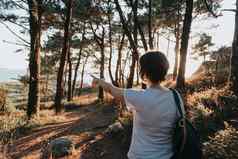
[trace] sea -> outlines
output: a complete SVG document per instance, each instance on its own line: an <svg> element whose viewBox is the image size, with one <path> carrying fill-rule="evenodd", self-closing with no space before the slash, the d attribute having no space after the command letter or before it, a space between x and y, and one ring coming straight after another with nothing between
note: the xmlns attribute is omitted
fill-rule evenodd
<svg viewBox="0 0 238 159"><path fill-rule="evenodd" d="M18 81L16 80L20 77L18 76L24 75L26 74L26 70L14 69L4 68L0 68L0 83L11 82Z"/></svg>

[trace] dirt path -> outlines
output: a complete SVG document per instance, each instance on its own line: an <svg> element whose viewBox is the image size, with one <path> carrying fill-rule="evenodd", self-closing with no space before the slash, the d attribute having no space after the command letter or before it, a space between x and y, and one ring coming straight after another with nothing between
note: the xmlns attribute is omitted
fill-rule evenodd
<svg viewBox="0 0 238 159"><path fill-rule="evenodd" d="M116 113L114 108L109 105L107 106L91 104L86 106L72 105L74 107L66 106L66 111L62 115L67 119L66 121L52 124L49 124L34 130L28 135L20 138L13 142L8 148L8 157L13 159L26 158L31 158L36 159L40 158L41 152L44 147L52 140L61 137L66 137L71 139L76 146L76 151L78 151L77 158L80 156L80 146L89 141L94 139L96 132L106 128L106 127L112 123Z"/></svg>

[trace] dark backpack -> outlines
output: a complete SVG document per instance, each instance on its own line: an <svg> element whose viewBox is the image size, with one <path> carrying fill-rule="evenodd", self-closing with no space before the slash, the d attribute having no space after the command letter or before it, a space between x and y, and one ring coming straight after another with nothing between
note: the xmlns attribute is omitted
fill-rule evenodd
<svg viewBox="0 0 238 159"><path fill-rule="evenodd" d="M173 89L170 90L172 91L178 110L179 110L180 118L176 121L176 125L174 129L173 138L173 144L174 154L172 158L170 159L201 159L202 157L202 152L200 140L200 137L197 131L188 119L187 120L184 112L183 114L182 107L182 103L181 103L179 95L177 91Z"/></svg>

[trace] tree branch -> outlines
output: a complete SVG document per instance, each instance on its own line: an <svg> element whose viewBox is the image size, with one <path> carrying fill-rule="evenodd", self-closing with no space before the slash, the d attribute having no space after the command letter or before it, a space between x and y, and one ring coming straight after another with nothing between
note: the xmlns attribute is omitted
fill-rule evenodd
<svg viewBox="0 0 238 159"><path fill-rule="evenodd" d="M210 12L216 19L218 16L219 15L216 15L212 9L212 7L208 4L207 0L204 0L205 5L209 13Z"/></svg>
<svg viewBox="0 0 238 159"><path fill-rule="evenodd" d="M238 10L234 9L223 9L222 11L235 12L235 14Z"/></svg>
<svg viewBox="0 0 238 159"><path fill-rule="evenodd" d="M100 46L102 43L102 38L97 35L96 32L97 28L95 31L92 25L92 23L89 23L91 29L94 35L96 41ZM98 26L97 27L98 29Z"/></svg>
<svg viewBox="0 0 238 159"><path fill-rule="evenodd" d="M20 27L26 30L28 30L30 29L21 24L17 23L16 22L9 19L8 21L7 19L7 21Z"/></svg>
<svg viewBox="0 0 238 159"><path fill-rule="evenodd" d="M1 21L0 22L0 23L4 25L11 33L23 42L27 44L30 44L30 42L29 42L18 35L16 35L18 34L14 32L8 25Z"/></svg>
<svg viewBox="0 0 238 159"><path fill-rule="evenodd" d="M122 28L123 28L125 33L127 36L130 43L130 45L134 52L137 53L137 48L134 42L134 39L133 39L131 34L127 23L122 10L118 0L114 0L114 2L116 6L116 8L119 14L121 23L122 23Z"/></svg>
<svg viewBox="0 0 238 159"><path fill-rule="evenodd" d="M2 41L5 43L19 46L23 46L29 48L30 48L30 46L25 44L15 43L17 42L12 42L4 40Z"/></svg>
<svg viewBox="0 0 238 159"><path fill-rule="evenodd" d="M16 5L18 7L28 12L29 10L23 6L19 4L13 0L9 0Z"/></svg>

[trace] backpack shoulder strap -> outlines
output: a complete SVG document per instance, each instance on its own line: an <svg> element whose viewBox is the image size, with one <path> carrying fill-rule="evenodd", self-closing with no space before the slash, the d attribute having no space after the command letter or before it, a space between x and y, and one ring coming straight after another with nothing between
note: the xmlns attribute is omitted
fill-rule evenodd
<svg viewBox="0 0 238 159"><path fill-rule="evenodd" d="M185 117L185 113L183 107L182 109L182 105L178 92L174 89L170 88L171 92L172 91L175 101L177 107L179 111L179 114L182 116L180 117Z"/></svg>

